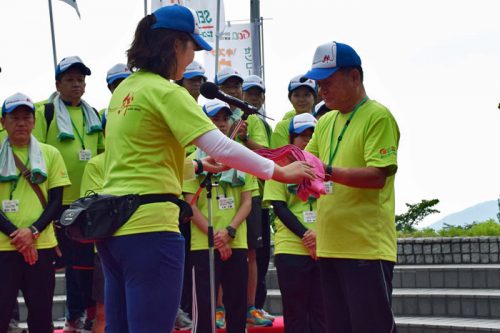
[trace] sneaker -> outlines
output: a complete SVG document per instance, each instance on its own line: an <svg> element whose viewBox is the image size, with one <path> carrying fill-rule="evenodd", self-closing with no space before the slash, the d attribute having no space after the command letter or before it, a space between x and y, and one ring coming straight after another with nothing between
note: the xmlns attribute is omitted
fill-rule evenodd
<svg viewBox="0 0 500 333"><path fill-rule="evenodd" d="M63 332L75 332L80 333L82 328L83 328L84 322L83 318L78 318L74 320L70 320L66 319L65 324L63 330Z"/></svg>
<svg viewBox="0 0 500 333"><path fill-rule="evenodd" d="M187 313L185 313L182 309L178 309L178 310L175 322L175 330L182 331L190 330L192 327L192 322Z"/></svg>
<svg viewBox="0 0 500 333"><path fill-rule="evenodd" d="M216 307L216 313L215 311L216 321L216 327L219 328L224 328L225 326L225 311L224 307Z"/></svg>
<svg viewBox="0 0 500 333"><path fill-rule="evenodd" d="M273 325L272 321L263 317L259 311L253 306L249 306L247 313L247 317L246 321L248 326L254 326L269 327Z"/></svg>
<svg viewBox="0 0 500 333"><path fill-rule="evenodd" d="M275 321L275 316L272 315L267 312L266 310L262 309L257 309L258 312L260 312L261 316L264 318L269 320L273 322Z"/></svg>
<svg viewBox="0 0 500 333"><path fill-rule="evenodd" d="M8 330L7 328L7 333L27 333L27 330L19 327L18 324L18 323L15 319L11 319L9 323Z"/></svg>
<svg viewBox="0 0 500 333"><path fill-rule="evenodd" d="M80 333L92 333L94 324L94 320L89 320L91 319L86 318L84 322L81 331L80 329Z"/></svg>

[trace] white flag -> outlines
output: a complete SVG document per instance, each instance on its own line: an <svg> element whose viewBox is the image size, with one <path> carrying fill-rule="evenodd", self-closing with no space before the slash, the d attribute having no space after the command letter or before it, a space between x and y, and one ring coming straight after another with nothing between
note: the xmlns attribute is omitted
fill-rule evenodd
<svg viewBox="0 0 500 333"><path fill-rule="evenodd" d="M60 0L62 1L73 7L76 11L79 17L80 18L81 18L77 3L76 4L76 0Z"/></svg>

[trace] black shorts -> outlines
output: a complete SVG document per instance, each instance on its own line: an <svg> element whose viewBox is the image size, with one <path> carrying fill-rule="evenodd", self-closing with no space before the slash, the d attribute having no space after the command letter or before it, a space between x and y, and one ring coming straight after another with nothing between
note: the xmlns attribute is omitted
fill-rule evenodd
<svg viewBox="0 0 500 333"><path fill-rule="evenodd" d="M92 294L92 298L95 302L104 304L104 276L102 266L102 264L99 256L96 252L94 259L94 270L93 275Z"/></svg>
<svg viewBox="0 0 500 333"><path fill-rule="evenodd" d="M252 197L252 205L250 213L246 219L247 231L247 237L248 249L253 249L262 248L263 244L262 235L262 200L260 196Z"/></svg>

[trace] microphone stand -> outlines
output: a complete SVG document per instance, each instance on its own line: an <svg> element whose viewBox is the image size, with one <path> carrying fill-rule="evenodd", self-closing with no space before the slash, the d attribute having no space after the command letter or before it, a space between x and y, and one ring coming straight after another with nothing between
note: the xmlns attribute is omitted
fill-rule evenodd
<svg viewBox="0 0 500 333"><path fill-rule="evenodd" d="M213 173L207 172L206 176L201 182L198 190L190 204L193 206L204 187L206 189L207 207L207 219L208 229L207 233L208 239L209 261L210 298L211 310L211 323L212 333L216 333L216 320L215 316L216 300L215 271L215 258L214 233L212 217L212 189L219 186L218 182L212 183L212 179ZM250 116L242 110L243 114L237 122L228 138L233 139L245 120ZM197 292L193 289L193 293Z"/></svg>

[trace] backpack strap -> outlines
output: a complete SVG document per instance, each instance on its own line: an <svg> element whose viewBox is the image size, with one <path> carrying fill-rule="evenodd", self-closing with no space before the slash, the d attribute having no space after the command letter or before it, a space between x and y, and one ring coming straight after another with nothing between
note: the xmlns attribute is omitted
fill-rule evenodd
<svg viewBox="0 0 500 333"><path fill-rule="evenodd" d="M46 137L49 130L49 128L54 116L54 104L50 102L44 104L44 115L46 122Z"/></svg>

